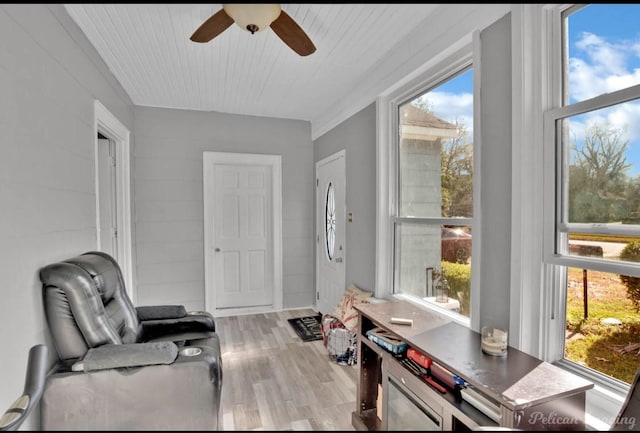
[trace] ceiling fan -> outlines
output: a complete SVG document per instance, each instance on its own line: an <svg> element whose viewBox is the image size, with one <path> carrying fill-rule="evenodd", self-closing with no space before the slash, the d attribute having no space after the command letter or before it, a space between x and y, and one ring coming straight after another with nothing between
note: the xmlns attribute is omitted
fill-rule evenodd
<svg viewBox="0 0 640 433"><path fill-rule="evenodd" d="M221 9L205 21L193 34L190 39L195 42L205 43L211 40L220 34L235 22L238 26L252 34L270 27L283 42L301 56L311 55L317 49L304 31L286 12L282 10L280 4L223 4Z"/></svg>

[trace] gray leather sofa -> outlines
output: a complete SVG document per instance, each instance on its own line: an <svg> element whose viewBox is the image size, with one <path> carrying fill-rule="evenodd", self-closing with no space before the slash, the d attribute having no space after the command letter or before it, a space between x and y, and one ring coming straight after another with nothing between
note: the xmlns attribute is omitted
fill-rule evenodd
<svg viewBox="0 0 640 433"><path fill-rule="evenodd" d="M46 317L59 359L48 374L41 401L41 427L45 430L215 430L220 428L220 402L222 387L222 364L219 339L215 331L215 320L208 312L188 312L180 305L134 307L126 292L120 267L112 257L102 252L90 252L44 267L40 271Z"/></svg>

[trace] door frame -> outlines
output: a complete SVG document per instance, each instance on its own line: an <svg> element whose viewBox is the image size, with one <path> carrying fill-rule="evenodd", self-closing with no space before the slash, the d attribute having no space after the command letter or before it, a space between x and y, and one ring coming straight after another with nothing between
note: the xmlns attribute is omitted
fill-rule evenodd
<svg viewBox="0 0 640 433"><path fill-rule="evenodd" d="M318 185L316 185L315 196L314 200L315 204L316 238L314 254L315 258L315 292L314 305L318 310L318 305L320 285L320 271L321 257L318 253L320 238L323 234L325 227L321 225L324 220L324 216L321 220L319 217L322 206L321 197L324 197L319 194ZM346 288L346 238L347 207L346 202L346 149L343 149L320 160L315 163L315 177L317 183L319 178L319 170L321 166L338 159L342 158L344 162L344 202L338 205L344 206L344 228L343 251L342 257L345 276L344 287Z"/></svg>
<svg viewBox="0 0 640 433"><path fill-rule="evenodd" d="M203 197L204 219L204 260L205 282L205 305L207 310L217 317L242 314L279 311L283 310L283 267L282 234L282 170L281 155L238 153L203 151ZM236 165L266 165L271 167L272 177L272 223L273 273L273 303L271 307L249 307L216 309L215 274L215 267L211 265L214 259L215 237L214 227L215 203L210 198L213 194L212 184L214 180L213 165L218 163L226 163Z"/></svg>
<svg viewBox="0 0 640 433"><path fill-rule="evenodd" d="M101 250L100 229L99 194L98 153L98 132L114 141L116 150L116 194L118 242L118 263L122 272L127 293L135 306L137 299L137 293L134 289L133 279L132 244L130 185L130 131L98 100L94 100L94 153L96 208L96 249Z"/></svg>

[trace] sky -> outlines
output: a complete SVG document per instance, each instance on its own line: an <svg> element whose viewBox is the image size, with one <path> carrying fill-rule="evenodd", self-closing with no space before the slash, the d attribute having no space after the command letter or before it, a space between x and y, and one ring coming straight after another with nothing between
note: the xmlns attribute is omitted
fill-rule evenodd
<svg viewBox="0 0 640 433"><path fill-rule="evenodd" d="M568 31L569 39L569 102L573 103L640 83L640 28L638 24L640 17L640 4L592 4L581 9L569 17ZM571 131L576 133L576 137L582 136L587 123L593 121L606 122L620 130L625 130L629 145L626 153L627 161L633 165L629 172L630 176L640 173L640 102L631 101L616 107L601 110L572 118Z"/></svg>
<svg viewBox="0 0 640 433"><path fill-rule="evenodd" d="M453 123L459 119L463 121L469 132L469 137L472 137L473 127L472 121L473 117L473 70L469 69L431 90L425 95L430 107L440 119Z"/></svg>
<svg viewBox="0 0 640 433"><path fill-rule="evenodd" d="M571 103L640 83L640 9L640 4L591 4L570 15L568 22L569 66L569 95ZM633 165L629 172L630 176L640 173L640 102L632 101L617 107L601 110L595 113L571 118L571 130L579 142L584 133L587 123L594 120L607 121L616 128L626 128L626 133L630 143L626 152L627 161ZM468 130L472 131L472 97L473 75L470 70L429 91L428 98L436 114L444 120L453 121L457 118L467 119ZM449 103L441 103L445 98Z"/></svg>

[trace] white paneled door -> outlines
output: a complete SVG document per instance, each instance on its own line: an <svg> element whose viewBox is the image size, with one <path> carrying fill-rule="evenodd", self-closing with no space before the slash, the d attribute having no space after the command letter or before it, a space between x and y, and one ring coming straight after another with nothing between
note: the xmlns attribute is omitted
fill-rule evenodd
<svg viewBox="0 0 640 433"><path fill-rule="evenodd" d="M345 152L341 151L316 163L317 186L316 191L316 217L317 225L316 248L316 308L323 313L332 313L345 290L345 207L346 193Z"/></svg>
<svg viewBox="0 0 640 433"><path fill-rule="evenodd" d="M205 204L205 275L207 290L207 307L211 312L270 310L277 304L281 306L280 235L280 200L278 196L280 172L280 156L215 153L206 152L204 156Z"/></svg>

